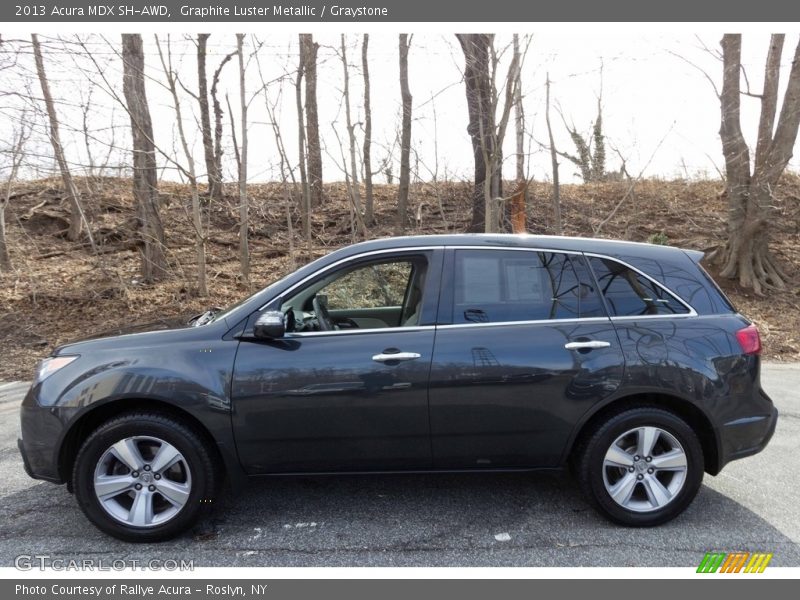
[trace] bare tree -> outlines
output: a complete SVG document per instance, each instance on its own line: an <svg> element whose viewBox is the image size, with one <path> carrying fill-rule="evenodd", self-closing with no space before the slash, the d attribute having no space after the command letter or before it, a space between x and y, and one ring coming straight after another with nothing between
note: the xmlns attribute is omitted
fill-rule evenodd
<svg viewBox="0 0 800 600"><path fill-rule="evenodd" d="M157 171L152 123L146 92L145 83L143 42L140 34L122 34L123 88L123 92L131 123L133 150L133 194L135 199L139 229L143 244L142 261L142 274L145 281L153 281L163 278L166 274L166 260L164 254L164 232L159 210L159 199L157 183Z"/></svg>
<svg viewBox="0 0 800 600"><path fill-rule="evenodd" d="M248 100L247 102L245 81L246 83L245 60L243 47L244 41L244 34L236 34L237 44L237 53L239 65L240 108L241 130L241 144L239 166L239 180L238 184L239 194L240 228L240 270L245 283L249 288L250 280L250 259L248 243L249 215L249 205L247 193L247 154L248 146L247 133L248 129L247 118Z"/></svg>
<svg viewBox="0 0 800 600"><path fill-rule="evenodd" d="M304 111L303 104L302 87L304 72L305 56L304 58L305 46L301 40L299 47L299 57L295 83L295 95L298 125L298 141L299 169L301 181L301 215L303 230L303 236L308 244L311 240L311 193L307 175L306 162L306 137Z"/></svg>
<svg viewBox="0 0 800 600"><path fill-rule="evenodd" d="M726 165L728 213L728 240L711 258L720 266L720 274L724 277L738 280L743 287L752 289L759 295L770 289L785 289L787 277L769 250L769 234L776 215L773 206L774 190L792 155L800 123L800 40L796 48L780 112L776 124L780 67L785 35L772 34L766 60L763 91L760 96L761 108L755 155L751 171L750 151L742 133L740 118L740 80L743 69L741 62L741 34L725 34L721 41L723 61L723 82L720 96L721 106L721 122L720 133Z"/></svg>
<svg viewBox="0 0 800 600"><path fill-rule="evenodd" d="M490 34L457 34L465 59L465 69L464 73L469 119L468 131L472 141L475 163L475 186L473 194L473 212L470 227L471 231L495 232L500 230L503 213L501 209L502 195L502 148L511 109L514 103L522 56L513 55L505 81L505 95L499 117L497 113L500 103L495 77L499 60L494 47L494 36Z"/></svg>
<svg viewBox="0 0 800 600"><path fill-rule="evenodd" d="M59 133L59 123L45 70L41 47L37 34L32 34L31 36L36 68L49 121L49 135L54 154L70 204L70 217L67 235L69 240L74 241L79 239L82 229L83 218L79 193L73 179L68 165L65 156Z"/></svg>
<svg viewBox="0 0 800 600"><path fill-rule="evenodd" d="M281 186L286 219L289 256L291 268L295 268L294 235L294 229L292 217L292 206L289 180L291 180L292 186L297 191L297 182L283 140L279 124L278 107L283 91L284 78L280 78L280 86L277 99L271 101L269 93L269 85L264 77L258 53L254 54L261 85L260 91L263 95L266 110L280 160Z"/></svg>
<svg viewBox="0 0 800 600"><path fill-rule="evenodd" d="M89 124L90 116L93 112L92 97L94 87L90 87L85 99L83 89L79 90L80 106L82 121L82 130L85 152L86 150L88 164L85 171L90 181L96 178L96 167L94 155L92 148L93 144L93 137L91 133Z"/></svg>
<svg viewBox="0 0 800 600"><path fill-rule="evenodd" d="M169 36L167 36L167 50L166 59L157 35L155 39L160 61L167 81L167 86L172 98L175 112L178 136L186 161L186 167L180 166L181 172L188 178L190 190L192 209L192 223L194 231L197 268L197 295L203 297L208 295L206 276L205 233L204 222L200 201L195 162L193 155L188 143L183 124L182 110L177 88L178 84L178 76L173 67Z"/></svg>
<svg viewBox="0 0 800 600"><path fill-rule="evenodd" d="M517 181L522 181L526 179L525 170L524 136L525 130L524 108L522 101L521 69L518 69L515 84L514 104L515 116L516 167L516 177ZM521 56L519 38L519 34L513 34L513 50L515 59L519 64L521 61Z"/></svg>
<svg viewBox="0 0 800 600"><path fill-rule="evenodd" d="M550 117L550 90L551 82L548 74L546 82L546 107L545 116L548 133L551 160L553 185L552 196L552 200L554 220L554 231L556 235L561 235L563 231L560 200L560 191L559 172L558 153L555 144Z"/></svg>
<svg viewBox="0 0 800 600"><path fill-rule="evenodd" d="M411 40L408 34L399 34L399 60L402 109L401 142L400 146L401 154L397 212L396 223L398 232L403 232L407 223L408 217L407 213L410 182L410 157L411 135L412 101L412 96L409 88L408 75L408 56Z"/></svg>
<svg viewBox="0 0 800 600"><path fill-rule="evenodd" d="M207 48L207 41L211 34L202 33L197 35L197 44L198 92L197 96L200 112L200 123L208 183L208 190L209 198L213 201L221 200L221 173L215 157L213 136L212 134L206 66Z"/></svg>
<svg viewBox="0 0 800 600"><path fill-rule="evenodd" d="M7 152L10 162L2 196L0 196L0 271L11 271L12 265L8 249L6 233L5 211L11 199L14 184L17 178L24 156L24 147L32 130L27 122L26 116L23 110L18 126L14 128L11 144Z"/></svg>
<svg viewBox="0 0 800 600"><path fill-rule="evenodd" d="M563 151L559 151L560 155L567 159L579 168L581 177L584 183L598 182L605 180L608 174L606 168L605 135L603 131L602 102L602 68L601 70L601 90L597 100L597 112L596 117L591 127L591 133L585 138L577 129L574 124L567 123L566 118L561 114L562 120L576 149L577 156Z"/></svg>
<svg viewBox="0 0 800 600"><path fill-rule="evenodd" d="M307 175L311 197L311 205L315 207L321 205L323 200L323 187L322 156L320 140L317 95L317 56L319 45L314 42L312 34L300 34L301 55L303 59L303 69L305 80L305 108L307 155Z"/></svg>
<svg viewBox="0 0 800 600"><path fill-rule="evenodd" d="M353 210L357 213L356 218L361 220L362 216L357 161L357 144L355 132L355 125L352 121L350 96L349 87L349 69L347 61L346 44L345 34L341 34L340 41L340 48L343 71L343 97L345 106L346 126L348 131L351 172L351 183L350 187Z"/></svg>
<svg viewBox="0 0 800 600"><path fill-rule="evenodd" d="M216 179L217 185L216 191L220 199L222 196L222 158L223 152L222 148L223 128L222 120L223 118L223 111L218 98L218 86L221 73L226 64L236 55L235 51L226 55L221 61L214 73L212 79L212 83L210 91L214 116L214 140L213 155L214 161L212 177Z"/></svg>
<svg viewBox="0 0 800 600"><path fill-rule="evenodd" d="M465 65L464 76L469 122L467 129L472 142L474 161L474 183L471 222L468 231L476 232L485 231L486 207L484 195L484 185L487 178L485 150L493 151L489 147L492 138L484 139L486 135L494 126L493 115L488 109L491 104L491 83L489 73L489 48L493 36L482 34L459 34L458 38L465 56Z"/></svg>
<svg viewBox="0 0 800 600"><path fill-rule="evenodd" d="M367 225L372 225L374 221L374 204L372 174L371 159L372 118L370 81L368 55L369 34L363 34L362 49L362 70L364 85L364 129L363 152L364 176L366 200L365 201L365 214L364 219Z"/></svg>

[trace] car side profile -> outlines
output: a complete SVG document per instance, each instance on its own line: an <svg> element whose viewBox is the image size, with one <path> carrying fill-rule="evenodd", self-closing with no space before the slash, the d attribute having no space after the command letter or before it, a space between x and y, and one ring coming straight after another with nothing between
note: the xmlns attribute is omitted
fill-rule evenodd
<svg viewBox="0 0 800 600"><path fill-rule="evenodd" d="M756 327L736 310L699 264L702 252L639 243L548 236L459 234L374 240L342 248L303 267L229 309L206 312L177 327L77 341L58 348L42 362L22 404L19 446L29 476L69 486L86 516L104 532L124 540L144 542L166 539L185 531L212 506L226 480L235 489L256 476L384 472L571 469L590 503L611 521L628 526L655 526L676 517L693 501L705 473L717 475L727 462L761 452L774 432L778 412L760 384L760 339Z"/></svg>

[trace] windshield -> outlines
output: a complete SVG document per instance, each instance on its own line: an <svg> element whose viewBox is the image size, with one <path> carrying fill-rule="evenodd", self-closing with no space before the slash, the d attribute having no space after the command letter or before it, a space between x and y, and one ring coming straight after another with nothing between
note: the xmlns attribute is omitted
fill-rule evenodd
<svg viewBox="0 0 800 600"><path fill-rule="evenodd" d="M297 270L282 277L272 282L267 286L259 291L224 309L212 309L210 314L205 313L197 316L197 321L192 321L193 325L197 326L201 320L203 325L223 319L227 319L231 314L249 302L257 295L263 295L268 296L270 290L280 286L286 280L294 275L305 276L314 272L318 269L321 264L330 259L332 255L324 255L303 266ZM254 310L262 308L262 305L254 307Z"/></svg>
<svg viewBox="0 0 800 600"><path fill-rule="evenodd" d="M251 300L256 295L266 291L278 284L288 277L288 275L272 282L264 288L244 298L238 302L225 308L214 308L198 316L197 320L192 323L195 326L204 325L218 320L227 318L232 313Z"/></svg>

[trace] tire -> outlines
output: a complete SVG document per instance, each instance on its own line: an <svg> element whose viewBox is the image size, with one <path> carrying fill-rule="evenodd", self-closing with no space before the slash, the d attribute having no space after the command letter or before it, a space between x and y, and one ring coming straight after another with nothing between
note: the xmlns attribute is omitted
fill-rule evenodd
<svg viewBox="0 0 800 600"><path fill-rule="evenodd" d="M686 422L669 411L653 407L639 407L626 410L611 417L597 426L585 439L577 454L576 475L586 497L599 512L612 521L625 526L642 527L655 526L668 522L686 509L694 499L702 482L704 471L704 459L701 445L696 434Z"/></svg>
<svg viewBox="0 0 800 600"><path fill-rule="evenodd" d="M79 505L89 520L105 533L127 542L155 542L169 539L189 529L212 505L218 490L219 471L216 458L208 444L193 430L173 417L151 412L137 412L119 415L101 425L89 435L80 448L73 467L72 482Z"/></svg>

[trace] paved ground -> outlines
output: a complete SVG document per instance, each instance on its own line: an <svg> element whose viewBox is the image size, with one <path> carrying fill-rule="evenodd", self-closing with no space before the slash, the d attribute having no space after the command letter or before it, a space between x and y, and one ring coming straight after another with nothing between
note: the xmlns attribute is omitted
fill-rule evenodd
<svg viewBox="0 0 800 600"><path fill-rule="evenodd" d="M225 500L210 523L193 534L159 545L131 545L111 539L90 526L64 487L33 481L25 475L15 446L21 385L0 387L0 566L10 566L17 554L48 554L55 558L101 557L107 559L193 558L199 566L695 566L707 550L729 551L742 550L775 552L772 566L800 566L800 489L796 477L800 467L800 365L770 365L764 367L764 384L782 413L772 444L760 455L729 465L718 478L708 477L694 504L676 521L656 529L638 530L615 527L597 516L585 503L570 478L553 475L494 475L394 476L282 479L255 482L238 497Z"/></svg>

